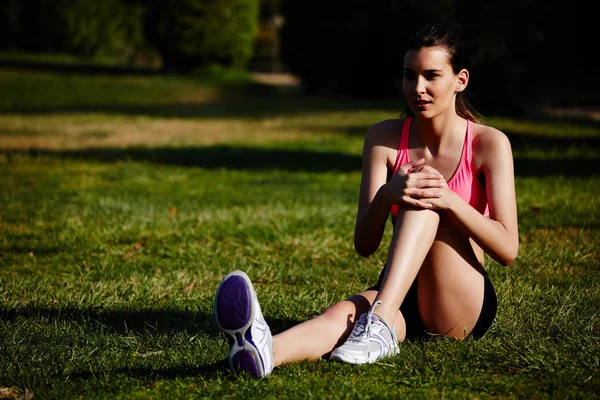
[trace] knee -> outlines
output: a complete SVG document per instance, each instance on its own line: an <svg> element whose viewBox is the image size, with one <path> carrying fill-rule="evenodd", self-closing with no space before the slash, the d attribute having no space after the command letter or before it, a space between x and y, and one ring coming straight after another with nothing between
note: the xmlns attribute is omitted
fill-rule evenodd
<svg viewBox="0 0 600 400"><path fill-rule="evenodd" d="M351 328L355 320L356 312L356 308L352 302L346 301L341 301L329 307L323 312L322 317L329 320L331 323L349 325Z"/></svg>
<svg viewBox="0 0 600 400"><path fill-rule="evenodd" d="M406 207L400 208L399 215L401 214L404 215L417 216L420 218L425 218L430 219L434 221L439 221L441 217L439 210L432 210L420 208L416 207Z"/></svg>
<svg viewBox="0 0 600 400"><path fill-rule="evenodd" d="M322 325L332 337L336 337L336 342L335 347L339 346L346 338L349 335L353 328L357 313L356 307L350 301L341 301L327 308L318 318L322 318L324 323Z"/></svg>
<svg viewBox="0 0 600 400"><path fill-rule="evenodd" d="M331 306L324 311L323 317L330 319L332 323L336 322L345 324L351 330L357 317L368 311L371 306L373 299L375 296L375 292L368 294L363 293L355 295L346 300L341 301Z"/></svg>
<svg viewBox="0 0 600 400"><path fill-rule="evenodd" d="M437 230L441 222L441 217L439 212L434 210L419 209L405 208L401 208L397 218L398 223L395 223L394 234L397 234L399 230L407 229L413 231L424 232Z"/></svg>

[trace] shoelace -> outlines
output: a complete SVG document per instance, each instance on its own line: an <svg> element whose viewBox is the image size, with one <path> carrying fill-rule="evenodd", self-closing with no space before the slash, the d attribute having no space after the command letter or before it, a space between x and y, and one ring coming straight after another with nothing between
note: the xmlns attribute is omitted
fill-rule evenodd
<svg viewBox="0 0 600 400"><path fill-rule="evenodd" d="M369 311L367 315L367 338L370 338L371 334L372 315L375 314L374 311L376 307L380 304L381 304L381 301L376 301L372 306Z"/></svg>
<svg viewBox="0 0 600 400"><path fill-rule="evenodd" d="M382 301L376 301L372 306L367 314L362 314L359 319L355 325L353 330L350 335L349 340L358 342L370 339L371 333L372 315L374 314L374 310ZM363 336L363 334L366 330L366 335Z"/></svg>

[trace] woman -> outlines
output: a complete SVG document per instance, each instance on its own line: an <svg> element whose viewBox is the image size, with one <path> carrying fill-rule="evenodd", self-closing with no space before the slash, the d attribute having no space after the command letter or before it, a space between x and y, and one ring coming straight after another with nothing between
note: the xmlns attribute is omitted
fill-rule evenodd
<svg viewBox="0 0 600 400"><path fill-rule="evenodd" d="M356 251L366 258L374 253L380 245L388 215L392 214L393 234L386 263L376 285L332 306L319 315L272 337L260 309L256 294L247 275L240 271L234 271L223 278L215 297L215 315L220 328L230 339L229 361L233 370L248 371L258 378L268 375L275 366L295 361L325 357L334 360L357 364L370 363L399 352L399 343L408 338L425 338L442 335L458 339L479 338L488 330L495 316L497 303L494 289L483 267L485 253L502 265L511 265L518 253L518 232L512 154L508 138L496 129L478 123L462 94L469 81L469 72L464 66L461 43L454 32L440 25L428 25L410 37L404 59L403 91L409 106L403 118L386 120L372 126L367 132L363 150L363 169L354 240Z"/></svg>

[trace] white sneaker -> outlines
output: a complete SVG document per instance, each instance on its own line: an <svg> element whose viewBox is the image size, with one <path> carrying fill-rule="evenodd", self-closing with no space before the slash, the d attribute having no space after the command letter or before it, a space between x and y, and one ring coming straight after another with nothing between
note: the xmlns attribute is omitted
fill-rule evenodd
<svg viewBox="0 0 600 400"><path fill-rule="evenodd" d="M214 312L217 324L221 331L227 335L230 343L229 362L231 369L235 371L245 371L257 378L261 378L270 374L273 368L273 354L272 337L270 329L263 317L257 297L249 278L243 271L234 271L224 277L217 290L214 303Z"/></svg>
<svg viewBox="0 0 600 400"><path fill-rule="evenodd" d="M398 341L395 326L391 328L374 310L382 301L377 301L373 305L368 313L363 313L356 322L350 335L344 343L333 351L329 360L341 361L353 364L360 364L373 363L385 357L395 355L399 353Z"/></svg>

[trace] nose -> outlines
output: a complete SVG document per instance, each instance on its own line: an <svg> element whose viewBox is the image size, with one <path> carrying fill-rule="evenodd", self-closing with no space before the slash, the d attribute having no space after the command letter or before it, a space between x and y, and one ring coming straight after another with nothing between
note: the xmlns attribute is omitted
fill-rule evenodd
<svg viewBox="0 0 600 400"><path fill-rule="evenodd" d="M421 93L425 93L425 87L426 81L424 77L423 76L419 76L416 78L416 82L415 89L416 93L421 94Z"/></svg>

